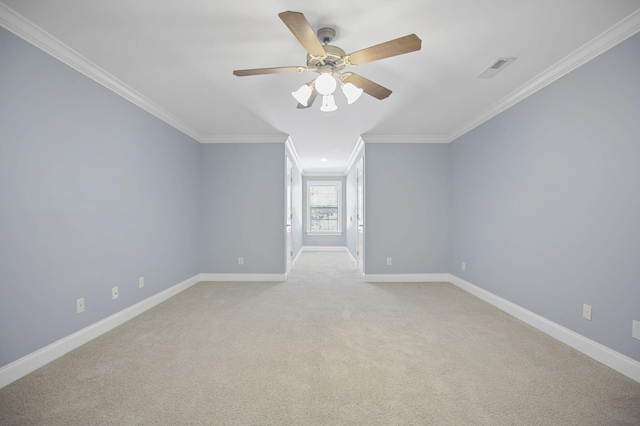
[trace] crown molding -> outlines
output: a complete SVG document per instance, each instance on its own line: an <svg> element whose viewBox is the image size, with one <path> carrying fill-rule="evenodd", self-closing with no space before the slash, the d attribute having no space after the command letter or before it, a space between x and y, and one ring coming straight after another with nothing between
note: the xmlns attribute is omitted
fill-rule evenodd
<svg viewBox="0 0 640 426"><path fill-rule="evenodd" d="M302 172L301 160L296 150L292 140L290 136L288 136L286 142L285 141L285 146L289 153L299 172L299 173L303 173Z"/></svg>
<svg viewBox="0 0 640 426"><path fill-rule="evenodd" d="M366 134L361 136L365 144L368 143L447 143L451 141L448 135L388 135Z"/></svg>
<svg viewBox="0 0 640 426"><path fill-rule="evenodd" d="M213 135L203 136L199 139L201 143L209 144L218 143L285 143L289 135L283 134L278 135Z"/></svg>
<svg viewBox="0 0 640 426"><path fill-rule="evenodd" d="M346 175L344 171L338 171L340 170L335 171L327 170L315 170L311 169L313 170L307 170L302 173L302 176L306 178L313 177L345 177Z"/></svg>
<svg viewBox="0 0 640 426"><path fill-rule="evenodd" d="M115 77L87 59L65 44L4 4L0 3L0 25L9 31L84 75L124 98L185 134L200 142L200 137L198 133L181 120Z"/></svg>
<svg viewBox="0 0 640 426"><path fill-rule="evenodd" d="M0 25L19 37L141 108L185 134L201 143L284 143L288 135L210 135L202 136L186 123L78 53L4 4L0 3ZM362 135L363 143L448 143L458 138L580 66L630 37L640 32L640 8L538 75L534 78L459 127L449 135Z"/></svg>
<svg viewBox="0 0 640 426"><path fill-rule="evenodd" d="M593 39L577 49L550 67L534 78L482 112L469 121L458 128L449 137L449 141L453 141L519 102L550 84L599 55L632 36L640 31L640 8L633 13L617 23Z"/></svg>
<svg viewBox="0 0 640 426"><path fill-rule="evenodd" d="M349 158L345 171L345 175L348 175L350 171L358 159L359 159L360 155L364 148L364 141L362 137L359 137L357 142Z"/></svg>

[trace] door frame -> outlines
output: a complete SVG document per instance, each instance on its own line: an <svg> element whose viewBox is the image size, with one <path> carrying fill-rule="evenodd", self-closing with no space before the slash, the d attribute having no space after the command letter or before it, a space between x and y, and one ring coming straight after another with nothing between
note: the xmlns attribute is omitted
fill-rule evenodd
<svg viewBox="0 0 640 426"><path fill-rule="evenodd" d="M364 197L365 193L364 188L364 156L356 163L356 246L356 260L358 272L364 277L365 266L364 264L365 248L364 240L365 218L365 201Z"/></svg>
<svg viewBox="0 0 640 426"><path fill-rule="evenodd" d="M289 157L285 156L286 160L285 165L286 168L285 173L285 249L285 275L291 271L292 267L293 248L292 235L292 221L293 217L292 202L293 180L293 168L292 163Z"/></svg>

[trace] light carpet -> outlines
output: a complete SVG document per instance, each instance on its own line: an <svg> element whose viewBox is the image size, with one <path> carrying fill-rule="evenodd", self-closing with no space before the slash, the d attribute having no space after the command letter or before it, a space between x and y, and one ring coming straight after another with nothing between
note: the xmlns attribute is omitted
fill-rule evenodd
<svg viewBox="0 0 640 426"><path fill-rule="evenodd" d="M285 283L200 283L25 377L0 390L0 425L467 425L640 425L640 385L448 283L364 283L345 252L304 252Z"/></svg>

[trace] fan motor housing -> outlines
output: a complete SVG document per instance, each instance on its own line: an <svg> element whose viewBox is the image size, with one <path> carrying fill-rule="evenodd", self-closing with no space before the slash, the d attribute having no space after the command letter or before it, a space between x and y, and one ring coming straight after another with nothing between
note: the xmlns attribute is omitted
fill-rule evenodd
<svg viewBox="0 0 640 426"><path fill-rule="evenodd" d="M308 54L307 57L307 68L312 69L318 69L324 65L329 65L333 67L333 71L338 71L342 70L345 66L345 64L335 65L339 60L346 56L346 52L337 46L325 44L323 47L326 53L324 57L320 58L312 56Z"/></svg>

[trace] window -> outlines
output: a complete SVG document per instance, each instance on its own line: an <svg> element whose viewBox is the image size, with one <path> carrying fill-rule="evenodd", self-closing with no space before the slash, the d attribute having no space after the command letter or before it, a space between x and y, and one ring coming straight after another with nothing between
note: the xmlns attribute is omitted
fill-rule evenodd
<svg viewBox="0 0 640 426"><path fill-rule="evenodd" d="M341 189L341 181L307 181L307 234L338 235L342 234Z"/></svg>

